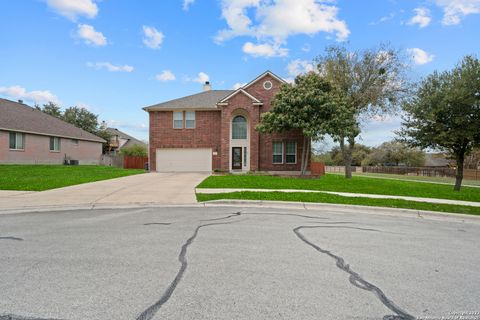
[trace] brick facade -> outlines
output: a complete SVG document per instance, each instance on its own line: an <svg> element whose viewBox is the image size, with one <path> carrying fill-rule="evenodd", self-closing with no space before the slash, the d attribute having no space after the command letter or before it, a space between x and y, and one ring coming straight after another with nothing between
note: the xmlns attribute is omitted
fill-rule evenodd
<svg viewBox="0 0 480 320"><path fill-rule="evenodd" d="M156 149L161 148L212 148L213 152L217 152L217 155L212 155L212 162L213 170L220 168L220 131L221 113L217 110L211 111L196 111L196 125L195 129L173 129L173 111L153 111L149 113L150 119L149 146L150 150L149 155L150 170L156 171Z"/></svg>
<svg viewBox="0 0 480 320"><path fill-rule="evenodd" d="M65 138L60 138L60 151L56 152L50 151L50 137L41 135L29 134L25 133L24 150L9 150L9 131L0 131L0 163L25 164L62 164L66 156L68 159L79 160L79 164L99 164L102 156L102 143L83 140L79 140L77 145L71 139Z"/></svg>
<svg viewBox="0 0 480 320"><path fill-rule="evenodd" d="M272 100L283 83L266 72L262 77L247 86L244 90L252 96L261 101L261 105L255 104L251 97L241 91L235 94L223 105L219 105L218 109L210 111L196 111L196 129L173 129L173 111L150 111L150 167L151 171L156 171L156 149L161 148L212 148L212 170L219 169L223 171L229 171L231 162L230 143L232 118L236 115L243 115L247 119L249 130L249 167L251 171L300 171L301 159L303 148L303 134L299 131L291 131L282 133L266 134L261 134L254 129L260 120L261 113L270 110ZM272 145L274 141L297 143L297 160L295 164L272 164ZM264 88L265 81L269 81L273 84L270 90Z"/></svg>

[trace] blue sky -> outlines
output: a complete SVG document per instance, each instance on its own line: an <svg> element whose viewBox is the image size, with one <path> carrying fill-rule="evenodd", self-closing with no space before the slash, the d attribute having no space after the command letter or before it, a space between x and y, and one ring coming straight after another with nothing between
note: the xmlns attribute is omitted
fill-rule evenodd
<svg viewBox="0 0 480 320"><path fill-rule="evenodd" d="M64 107L75 105L86 107L111 125L142 139L148 137L148 117L141 107L201 91L201 81L209 79L215 89L229 89L249 81L267 69L287 79L293 79L297 73L311 69L311 61L329 45L346 42L352 50L373 47L382 42L388 42L394 47L405 52L412 59L411 78L418 79L433 71L451 68L465 54L478 54L480 47L480 0L337 0L164 0L131 1L126 0L23 0L0 2L0 9L3 14L0 20L0 97L23 100L30 104L54 100ZM376 145L393 137L392 130L398 129L399 121L395 116L384 119L376 119L365 124L360 142L370 145Z"/></svg>

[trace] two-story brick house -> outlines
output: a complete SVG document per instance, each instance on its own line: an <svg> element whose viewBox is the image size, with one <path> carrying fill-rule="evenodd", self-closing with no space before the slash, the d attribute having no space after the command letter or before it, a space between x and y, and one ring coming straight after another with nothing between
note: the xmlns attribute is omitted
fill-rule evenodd
<svg viewBox="0 0 480 320"><path fill-rule="evenodd" d="M303 134L296 130L280 133L262 134L255 130L262 114L270 109L272 100L285 81L271 72L267 71L237 90L212 90L208 81L204 86L204 92L161 103L144 108L149 114L150 121L149 154L150 170L164 172L187 171L208 171L217 170L234 172L261 171L300 171L300 161L303 145Z"/></svg>

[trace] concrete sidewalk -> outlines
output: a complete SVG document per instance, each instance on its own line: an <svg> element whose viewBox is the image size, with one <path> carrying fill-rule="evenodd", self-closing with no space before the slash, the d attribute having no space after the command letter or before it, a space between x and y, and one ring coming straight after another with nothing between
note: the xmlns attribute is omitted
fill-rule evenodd
<svg viewBox="0 0 480 320"><path fill-rule="evenodd" d="M255 189L233 188L197 188L196 191L197 193L208 194L215 194L237 192L247 191L254 192L284 192L289 193L293 192L310 193L321 193L332 194L347 197L362 197L366 198L387 199L396 199L420 202L426 202L430 203L443 204L460 205L469 206L480 207L480 202L465 201L445 199L429 198L402 196L387 195L367 194L357 193L335 192L330 191L308 190L284 189Z"/></svg>
<svg viewBox="0 0 480 320"><path fill-rule="evenodd" d="M39 192L11 191L0 191L0 211L12 210L37 209L44 207L56 207L63 206L67 207L82 206L94 207L98 205L107 206L119 206L139 203L160 204L189 204L196 203L195 186L209 175L205 173L149 173L71 186Z"/></svg>

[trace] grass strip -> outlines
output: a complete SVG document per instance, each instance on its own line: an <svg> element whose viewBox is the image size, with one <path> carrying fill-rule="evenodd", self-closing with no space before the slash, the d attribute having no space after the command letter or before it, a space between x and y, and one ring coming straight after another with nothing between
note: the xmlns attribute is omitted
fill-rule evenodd
<svg viewBox="0 0 480 320"><path fill-rule="evenodd" d="M384 179L372 178L360 176L355 176L349 181L342 176L334 174L329 174L317 179L304 179L293 177L285 177L254 175L248 174L246 175L234 175L210 176L197 186L199 188L230 188L263 189L291 189L314 190L357 193L406 196L445 199L480 202L480 189L472 187L463 187L460 192L453 191L453 186L418 182Z"/></svg>
<svg viewBox="0 0 480 320"><path fill-rule="evenodd" d="M480 215L480 207L444 204L439 204L423 202L419 202L396 199L376 199L360 197L345 197L337 195L324 194L320 193L284 192L256 192L245 191L238 192L215 194L197 194L197 200L201 202L215 200L235 199L240 200L262 200L279 201L300 202L325 203L355 205L382 207L410 209L453 213L457 213L473 215Z"/></svg>

